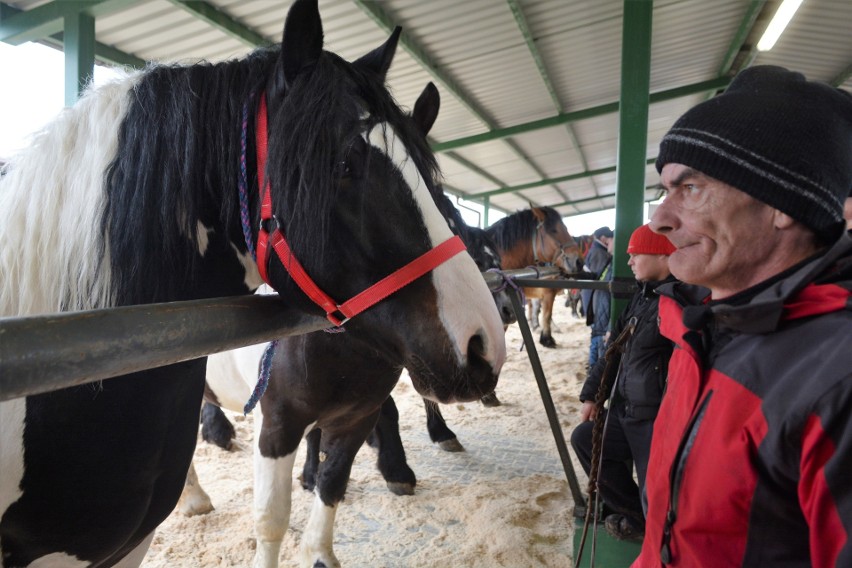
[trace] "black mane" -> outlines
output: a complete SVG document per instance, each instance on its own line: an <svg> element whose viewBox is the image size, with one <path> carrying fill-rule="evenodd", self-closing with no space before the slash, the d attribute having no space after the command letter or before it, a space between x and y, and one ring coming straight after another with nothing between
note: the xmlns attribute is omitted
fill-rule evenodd
<svg viewBox="0 0 852 568"><path fill-rule="evenodd" d="M118 304L151 302L177 298L197 284L193 280L200 258L195 240L197 221L229 235L237 221L239 149L242 110L251 95L262 88L278 56L277 49L256 51L245 59L217 64L201 64L190 66L156 66L144 71L128 94L132 99L120 130L116 157L106 173L107 197L103 226L112 254L113 287L119 292Z"/></svg>
<svg viewBox="0 0 852 568"><path fill-rule="evenodd" d="M253 230L257 231L257 176L255 164L254 123L257 104L273 73L281 46L258 50L241 60L188 66L156 66L144 71L128 94L132 99L120 130L116 157L106 173L107 199L102 226L110 252L113 285L119 305L180 299L198 288L200 258L196 236L198 222L215 229L216 246L225 251L231 242L245 253L238 211L240 144L244 105L249 105L246 161ZM331 215L336 200L342 167L352 142L367 128L378 128L381 123L390 124L406 146L425 180L436 179L437 164L424 138L395 103L378 76L325 51L310 72L298 76L280 101L270 100L268 172L272 186L273 206L293 249L318 259L325 253ZM369 112L369 123L364 125L357 109ZM434 196L438 193L431 181L427 181Z"/></svg>
<svg viewBox="0 0 852 568"><path fill-rule="evenodd" d="M271 123L269 164L273 169L268 172L274 188L282 188L288 196L273 204L286 229L286 236L294 248L305 252L308 257L320 258L324 255L332 209L337 199L343 162L354 158L349 152L352 143L365 129L380 128L382 123L390 124L406 146L433 195L438 195L438 190L430 181L436 178L437 163L423 136L388 93L383 83L375 74L348 63L330 52L324 52L310 73L295 81ZM369 114L369 122L365 125L357 114L358 107ZM339 105L338 100L352 100L354 95L358 104ZM377 204L364 203L363 207L375 207ZM370 156L357 156L366 161Z"/></svg>

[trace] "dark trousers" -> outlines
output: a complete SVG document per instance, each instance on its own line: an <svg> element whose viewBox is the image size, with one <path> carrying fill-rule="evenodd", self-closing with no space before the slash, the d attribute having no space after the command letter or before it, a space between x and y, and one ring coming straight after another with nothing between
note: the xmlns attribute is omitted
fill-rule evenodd
<svg viewBox="0 0 852 568"><path fill-rule="evenodd" d="M639 527L644 527L644 516L641 495L645 483L653 428L653 420L640 420L626 416L622 407L616 405L609 420L604 438L599 486L600 496L606 506L613 511L630 517ZM592 457L592 440L593 422L583 422L571 434L571 443L586 473L590 473ZM630 459L637 472L638 484L634 481Z"/></svg>

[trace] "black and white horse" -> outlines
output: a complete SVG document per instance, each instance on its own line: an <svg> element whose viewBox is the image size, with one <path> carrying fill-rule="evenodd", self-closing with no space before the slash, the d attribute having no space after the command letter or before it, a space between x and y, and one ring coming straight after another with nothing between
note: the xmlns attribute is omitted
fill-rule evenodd
<svg viewBox="0 0 852 568"><path fill-rule="evenodd" d="M316 0L296 0L288 15L281 46L260 50L239 61L189 66L156 66L89 93L42 134L29 152L11 164L0 189L0 316L23 316L63 311L244 294L260 286L262 273L281 295L307 314L324 312L296 284L308 274L320 291L341 301L354 296L416 259L427 259L425 273L346 323L347 330L371 335L374 350L418 370L418 389L441 400L473 400L493 388L505 355L503 329L491 295L470 256L462 253L434 202L436 164L424 140L385 89L384 80L398 41L398 32L384 45L351 64L322 49L322 27ZM140 564L157 526L175 508L194 450L207 361L203 358L54 392L0 403L0 557L4 566L134 566ZM324 307L335 323L359 311L349 301Z"/></svg>
<svg viewBox="0 0 852 568"><path fill-rule="evenodd" d="M281 541L288 527L295 455L302 437L307 434L309 449L303 486L315 490L316 500L301 540L301 564L305 566L339 566L333 551L333 525L339 503L343 499L355 455L370 435L380 448L379 467L393 492L412 493L416 479L406 463L395 417L395 406L389 396L405 365L418 392L423 381L437 382L422 375L433 372L381 347L382 338L371 333L353 330L340 334L315 333L278 340L268 363L268 386L255 421L256 436L254 502L257 543L256 566L277 566ZM208 397L222 407L241 411L255 384L265 348L254 346L211 356L207 373ZM499 263L493 244L490 250L484 244L487 237L468 228L451 202L443 194L435 196L436 205L454 232L473 241L479 257L488 269ZM436 119L439 103L438 91L430 83L416 103L412 118L424 135ZM205 512L211 507L192 470L180 506L186 513ZM505 292L495 298L505 320L512 312ZM436 401L448 402L445 393L437 391L426 395ZM384 428L373 428L382 421L392 421ZM204 416L224 416L205 412Z"/></svg>

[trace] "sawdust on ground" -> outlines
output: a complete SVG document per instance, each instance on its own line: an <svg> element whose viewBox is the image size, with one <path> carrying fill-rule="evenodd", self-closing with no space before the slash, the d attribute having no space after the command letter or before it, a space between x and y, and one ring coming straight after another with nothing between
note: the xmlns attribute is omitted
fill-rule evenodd
<svg viewBox="0 0 852 568"><path fill-rule="evenodd" d="M447 453L432 444L426 431L422 402L404 375L393 394L400 413L400 429L408 460L418 479L415 496L391 495L375 466L376 453L365 445L356 458L346 497L338 510L333 550L344 567L416 568L453 565L474 568L566 567L572 565L573 502L535 380L518 326L512 325L506 335L508 357L496 389L503 406L488 409L479 403L443 405L442 412L467 452ZM189 518L175 511L159 528L142 566L146 568L251 566L254 550L252 511L252 417L228 413L237 428L237 449L229 453L200 440L194 458L200 482L210 495L216 509L210 514ZM554 309L556 349L537 347L566 440L579 419L579 396L589 344L589 329L563 306L560 296ZM290 527L282 545L281 566L295 566L300 537L314 498L295 481ZM297 477L305 457L301 447L293 475ZM586 478L570 452L582 488Z"/></svg>

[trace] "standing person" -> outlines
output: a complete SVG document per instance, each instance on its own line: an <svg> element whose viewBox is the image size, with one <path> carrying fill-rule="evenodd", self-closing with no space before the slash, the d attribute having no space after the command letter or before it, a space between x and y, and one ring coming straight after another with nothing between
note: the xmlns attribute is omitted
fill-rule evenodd
<svg viewBox="0 0 852 568"><path fill-rule="evenodd" d="M581 300L586 316L586 324L592 327L588 367L592 369L602 349L604 335L607 330L609 322L609 293L605 291L598 291L584 288L581 292ZM584 260L583 271L589 273L589 279L601 280L612 259L613 232L609 227L605 226L594 231L592 244ZM604 314L602 309L595 313L595 301L594 296L596 292L600 292L597 296L597 303L606 310ZM600 330L601 322L605 322L604 329Z"/></svg>
<svg viewBox="0 0 852 568"><path fill-rule="evenodd" d="M606 508L613 513L605 517L605 529L616 538L626 540L642 539L645 524L641 496L644 487L654 421L664 392L667 369L673 346L671 341L660 335L658 324L658 296L655 290L662 284L674 281L668 267L668 257L675 249L665 237L653 232L647 224L636 229L631 236L627 249L630 258L628 262L639 284L627 307L619 317L612 331L610 343L620 336L623 330L630 327L623 351L613 351L615 359L609 364L620 371L609 407L609 417L602 450L598 491ZM572 432L571 443L585 471L589 474L592 462L592 430L598 411L596 400L607 363L602 357L591 371L580 394L582 423ZM636 469L638 484L634 481L631 460ZM612 384L604 386L608 399Z"/></svg>
<svg viewBox="0 0 852 568"><path fill-rule="evenodd" d="M666 196L653 215L651 226L677 246L668 263L674 276L687 283L661 286L661 332L677 344L670 362L667 391L655 423L646 487L648 510L643 548L633 567L689 566L852 567L852 317L852 237L844 230L843 205L852 185L852 95L779 67L759 66L742 71L723 94L700 104L683 115L662 140L656 164Z"/></svg>

